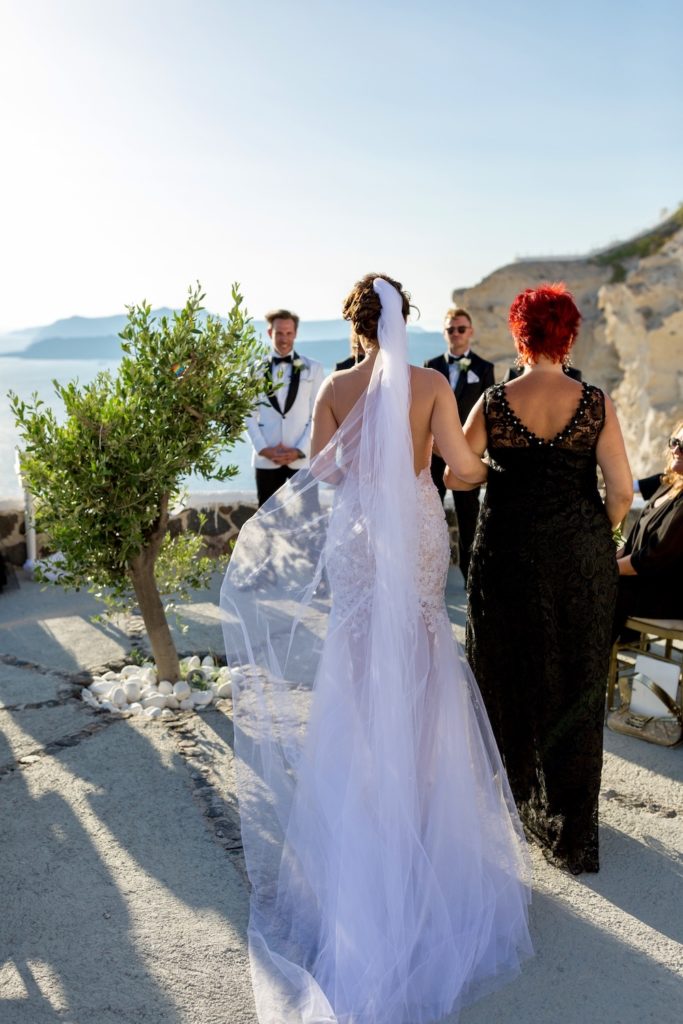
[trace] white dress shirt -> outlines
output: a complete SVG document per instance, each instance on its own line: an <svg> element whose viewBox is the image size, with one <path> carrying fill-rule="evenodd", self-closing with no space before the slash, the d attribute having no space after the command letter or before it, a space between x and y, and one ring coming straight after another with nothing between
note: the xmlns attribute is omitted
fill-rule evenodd
<svg viewBox="0 0 683 1024"><path fill-rule="evenodd" d="M450 383L452 390L455 390L461 371L458 362L449 362L448 366ZM470 358L470 349L466 352L460 357L457 358ZM446 358L449 359L451 353L448 353Z"/></svg>
<svg viewBox="0 0 683 1024"><path fill-rule="evenodd" d="M269 354L272 367L272 377L274 386L278 386L275 392L275 397L281 410L284 410L285 405L290 383L292 370L292 362L281 362L277 364L272 363L272 360L277 357L279 358L279 354L272 348Z"/></svg>

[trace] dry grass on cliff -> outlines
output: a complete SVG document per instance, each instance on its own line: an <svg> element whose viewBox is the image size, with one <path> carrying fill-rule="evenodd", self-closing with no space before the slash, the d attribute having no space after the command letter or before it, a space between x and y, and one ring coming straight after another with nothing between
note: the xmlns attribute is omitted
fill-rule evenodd
<svg viewBox="0 0 683 1024"><path fill-rule="evenodd" d="M648 257L659 251L669 238L683 227L683 203L673 214L654 228L626 242L619 244L595 257L593 262L601 266L610 266L612 270L611 283L618 283L625 280L628 261Z"/></svg>

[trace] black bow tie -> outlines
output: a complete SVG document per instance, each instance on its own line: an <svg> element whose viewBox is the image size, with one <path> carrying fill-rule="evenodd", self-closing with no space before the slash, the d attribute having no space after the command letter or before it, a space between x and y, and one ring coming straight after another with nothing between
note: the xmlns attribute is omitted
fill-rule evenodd
<svg viewBox="0 0 683 1024"><path fill-rule="evenodd" d="M273 356L272 361L273 365L278 365L282 363L290 363L294 362L291 354L283 357L281 356Z"/></svg>
<svg viewBox="0 0 683 1024"><path fill-rule="evenodd" d="M458 363L463 359L468 358L468 357L464 355L458 356L454 356L449 354L448 359L449 364Z"/></svg>

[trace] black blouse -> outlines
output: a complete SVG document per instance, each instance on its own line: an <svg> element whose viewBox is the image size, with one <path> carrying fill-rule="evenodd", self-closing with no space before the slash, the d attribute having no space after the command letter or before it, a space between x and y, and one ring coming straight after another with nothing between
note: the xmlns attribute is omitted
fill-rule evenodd
<svg viewBox="0 0 683 1024"><path fill-rule="evenodd" d="M679 492L674 498L655 507L656 501L671 488L668 484L662 484L646 505L629 533L623 554L631 556L631 563L637 574L644 577L667 577L672 583L675 576L678 580L679 585L683 586L683 491Z"/></svg>

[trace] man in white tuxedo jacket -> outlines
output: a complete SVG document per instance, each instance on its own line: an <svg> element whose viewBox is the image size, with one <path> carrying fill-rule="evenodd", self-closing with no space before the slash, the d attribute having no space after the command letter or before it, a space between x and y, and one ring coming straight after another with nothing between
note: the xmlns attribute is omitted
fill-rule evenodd
<svg viewBox="0 0 683 1024"><path fill-rule="evenodd" d="M259 507L295 473L308 465L314 404L324 376L324 369L322 363L301 356L293 349L299 322L298 315L284 309L279 309L266 314L272 349L263 365L264 390L247 421L247 430L253 446L252 464L255 468L258 503Z"/></svg>

